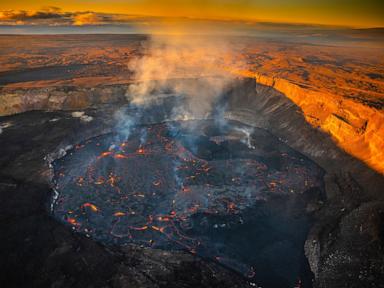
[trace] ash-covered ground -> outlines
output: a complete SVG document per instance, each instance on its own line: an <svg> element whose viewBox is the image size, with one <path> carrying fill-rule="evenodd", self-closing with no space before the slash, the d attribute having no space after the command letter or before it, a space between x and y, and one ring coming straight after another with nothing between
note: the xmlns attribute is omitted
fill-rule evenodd
<svg viewBox="0 0 384 288"><path fill-rule="evenodd" d="M233 121L222 123L212 120L168 122L150 125L140 125L132 129L128 138L122 139L121 135L109 134L98 136L79 143L63 157L54 162L55 176L55 194L52 201L53 215L70 226L74 230L108 245L123 245L132 243L154 248L170 250L184 250L225 266L267 287L291 287L303 281L310 284L311 274L304 255L303 246L311 222L306 210L310 204L321 200L323 195L323 171L313 162L291 149L268 132Z"/></svg>

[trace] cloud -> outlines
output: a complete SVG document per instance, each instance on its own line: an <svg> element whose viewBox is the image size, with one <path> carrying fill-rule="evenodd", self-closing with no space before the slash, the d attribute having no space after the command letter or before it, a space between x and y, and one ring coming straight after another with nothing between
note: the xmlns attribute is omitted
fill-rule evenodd
<svg viewBox="0 0 384 288"><path fill-rule="evenodd" d="M79 26L86 25L102 24L103 22L103 17L102 17L96 13L92 12L87 12L89 13L83 13L75 15L74 14L73 21L73 25Z"/></svg>
<svg viewBox="0 0 384 288"><path fill-rule="evenodd" d="M0 20L6 21L19 20L45 19L52 19L65 17L68 13L62 13L60 8L54 7L46 7L39 11L35 11L15 10L6 10L0 11Z"/></svg>
<svg viewBox="0 0 384 288"><path fill-rule="evenodd" d="M66 12L62 12L60 8L54 7L46 7L38 11L12 10L6 10L0 11L0 25L42 25L40 24L48 25L55 25L60 24L65 25L69 25L72 23L73 13Z"/></svg>
<svg viewBox="0 0 384 288"><path fill-rule="evenodd" d="M73 12L65 12L57 7L46 7L37 11L15 10L6 10L0 11L0 25L38 25L59 26L57 25L70 26L96 25L117 24L115 25L129 24L136 21L143 21L144 17L129 15L100 13L91 11Z"/></svg>

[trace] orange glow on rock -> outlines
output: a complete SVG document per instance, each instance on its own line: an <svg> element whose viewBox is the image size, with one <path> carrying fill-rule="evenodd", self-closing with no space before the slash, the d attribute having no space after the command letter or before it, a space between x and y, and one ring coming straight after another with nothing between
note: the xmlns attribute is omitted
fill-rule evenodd
<svg viewBox="0 0 384 288"><path fill-rule="evenodd" d="M151 226L152 229L156 231L158 231L162 233L164 232L164 227Z"/></svg>
<svg viewBox="0 0 384 288"><path fill-rule="evenodd" d="M96 185L100 185L105 183L105 181L104 177L100 176L99 176L95 182Z"/></svg>
<svg viewBox="0 0 384 288"><path fill-rule="evenodd" d="M80 225L75 218L69 218L68 217L67 222L71 224L71 225L78 226Z"/></svg>
<svg viewBox="0 0 384 288"><path fill-rule="evenodd" d="M129 157L123 154L115 154L114 157L116 159L126 159Z"/></svg>

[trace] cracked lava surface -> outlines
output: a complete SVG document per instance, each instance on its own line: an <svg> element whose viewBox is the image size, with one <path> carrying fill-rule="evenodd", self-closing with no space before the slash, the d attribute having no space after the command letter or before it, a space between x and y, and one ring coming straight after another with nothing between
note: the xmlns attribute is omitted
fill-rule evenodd
<svg viewBox="0 0 384 288"><path fill-rule="evenodd" d="M257 271L273 268L265 275L282 277L293 283L300 278L302 247L309 221L304 212L305 200L300 200L305 191L322 190L322 170L312 162L288 147L266 131L231 121L221 125L209 120L166 122L158 124L135 126L126 140L114 134L101 135L78 144L64 156L53 163L55 173L54 183L57 194L52 205L54 216L69 225L75 230L106 244L121 245L132 243L156 248L173 250L181 249L222 264L251 278L257 277ZM279 253L285 253L288 261L279 261ZM279 267L288 269L283 276L278 273Z"/></svg>

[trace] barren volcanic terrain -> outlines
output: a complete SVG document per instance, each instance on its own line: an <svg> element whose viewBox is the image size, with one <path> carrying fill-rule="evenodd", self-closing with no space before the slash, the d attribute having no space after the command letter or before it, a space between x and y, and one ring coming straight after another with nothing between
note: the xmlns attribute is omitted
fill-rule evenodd
<svg viewBox="0 0 384 288"><path fill-rule="evenodd" d="M383 36L379 33L378 41L370 42L354 36L354 41L313 41L310 35L299 41L234 36L225 40L228 50L205 39L182 39L169 43L143 35L60 35L0 36L0 199L1 231L0 241L2 280L9 287L92 287L383 287L384 279L383 242L384 198L384 65Z"/></svg>

